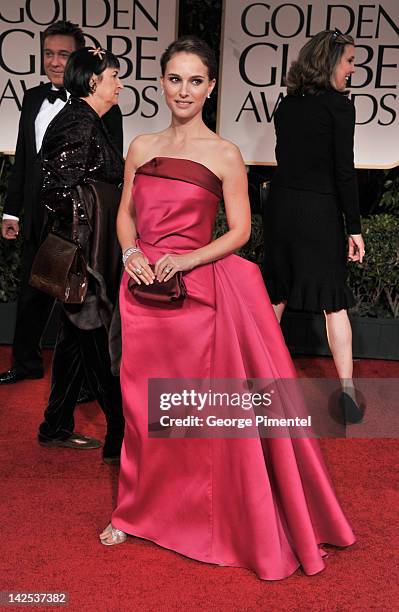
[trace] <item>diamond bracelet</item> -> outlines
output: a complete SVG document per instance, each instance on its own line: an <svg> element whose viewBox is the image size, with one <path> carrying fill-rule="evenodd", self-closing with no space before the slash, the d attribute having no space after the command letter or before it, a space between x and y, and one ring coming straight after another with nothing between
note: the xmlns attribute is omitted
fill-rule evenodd
<svg viewBox="0 0 399 612"><path fill-rule="evenodd" d="M142 253L142 250L136 247L128 247L123 253L122 258L123 264L125 267L128 258L134 253Z"/></svg>

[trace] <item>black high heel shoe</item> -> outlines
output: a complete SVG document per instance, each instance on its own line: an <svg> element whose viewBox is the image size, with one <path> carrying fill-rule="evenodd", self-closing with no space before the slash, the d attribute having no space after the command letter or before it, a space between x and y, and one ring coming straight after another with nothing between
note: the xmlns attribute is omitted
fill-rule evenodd
<svg viewBox="0 0 399 612"><path fill-rule="evenodd" d="M347 425L360 423L363 419L365 412L365 400L362 394L356 390L355 393L349 394L341 389L335 391L329 399L328 408L329 415L333 421L339 425L344 427Z"/></svg>
<svg viewBox="0 0 399 612"><path fill-rule="evenodd" d="M343 419L345 424L354 424L359 423L363 420L365 409L364 404L358 405L351 396L347 393L343 391L340 396L339 400L339 404L342 412Z"/></svg>

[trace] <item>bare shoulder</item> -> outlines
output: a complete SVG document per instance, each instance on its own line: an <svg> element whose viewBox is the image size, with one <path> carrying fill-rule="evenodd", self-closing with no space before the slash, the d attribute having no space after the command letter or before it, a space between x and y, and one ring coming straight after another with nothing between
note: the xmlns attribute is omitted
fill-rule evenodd
<svg viewBox="0 0 399 612"><path fill-rule="evenodd" d="M142 134L135 137L131 142L129 146L126 162L131 168L136 168L148 161L148 157L154 146L158 134Z"/></svg>
<svg viewBox="0 0 399 612"><path fill-rule="evenodd" d="M245 167L240 149L233 142L220 138L219 137L217 145L218 164L220 171L220 175L222 179L225 177L234 175L234 173L238 173L245 172Z"/></svg>
<svg viewBox="0 0 399 612"><path fill-rule="evenodd" d="M220 153L231 161L236 160L242 160L242 156L239 147L230 141L220 138L219 143Z"/></svg>
<svg viewBox="0 0 399 612"><path fill-rule="evenodd" d="M129 146L129 153L135 154L139 153L144 149L151 146L152 141L155 134L140 134L134 138L131 142Z"/></svg>

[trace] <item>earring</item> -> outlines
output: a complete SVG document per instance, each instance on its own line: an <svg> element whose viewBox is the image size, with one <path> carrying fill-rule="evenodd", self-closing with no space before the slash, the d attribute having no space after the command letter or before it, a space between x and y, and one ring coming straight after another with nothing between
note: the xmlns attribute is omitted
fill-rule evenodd
<svg viewBox="0 0 399 612"><path fill-rule="evenodd" d="M210 92L207 96L208 99L212 98L211 97Z"/></svg>
<svg viewBox="0 0 399 612"><path fill-rule="evenodd" d="M90 91L90 93L94 94L96 90L97 86L96 82L92 81L89 85Z"/></svg>

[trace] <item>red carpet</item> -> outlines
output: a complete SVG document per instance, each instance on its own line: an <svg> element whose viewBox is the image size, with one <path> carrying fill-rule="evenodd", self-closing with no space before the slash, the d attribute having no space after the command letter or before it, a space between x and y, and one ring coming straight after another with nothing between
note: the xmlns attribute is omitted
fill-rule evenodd
<svg viewBox="0 0 399 612"><path fill-rule="evenodd" d="M40 448L36 441L36 432L48 394L48 373L51 354L46 352L47 378L0 388L1 425L2 543L0 591L47 592L69 592L69 610L84 611L172 610L176 609L228 611L260 610L275 611L340 611L395 610L399 599L397 551L399 545L397 531L398 490L394 470L398 460L398 440L330 440L321 442L339 496L359 540L351 549L330 551L325 572L309 578L300 571L284 581L263 583L247 570L214 567L187 559L143 540L131 538L126 545L107 548L98 543L98 533L108 522L116 492L117 468L102 465L99 451L52 450ZM77 430L103 439L104 429L103 417L94 403L77 410ZM356 377L399 377L399 363L364 360L356 363ZM298 358L296 362L301 376L334 376L332 361L327 358ZM0 370L9 367L10 348L0 348Z"/></svg>

